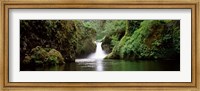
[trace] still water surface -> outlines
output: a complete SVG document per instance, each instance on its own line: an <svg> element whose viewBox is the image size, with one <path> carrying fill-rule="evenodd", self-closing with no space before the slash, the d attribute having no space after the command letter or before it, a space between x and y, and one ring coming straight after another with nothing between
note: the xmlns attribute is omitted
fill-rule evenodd
<svg viewBox="0 0 200 91"><path fill-rule="evenodd" d="M157 60L152 61L148 60L139 60L135 61L131 60L125 60L107 59L100 60L90 59L77 59L75 63L67 63L63 65L58 65L45 67L47 66L30 67L23 70L41 71L180 71L180 63L175 61L176 60L164 61L160 60L156 61Z"/></svg>

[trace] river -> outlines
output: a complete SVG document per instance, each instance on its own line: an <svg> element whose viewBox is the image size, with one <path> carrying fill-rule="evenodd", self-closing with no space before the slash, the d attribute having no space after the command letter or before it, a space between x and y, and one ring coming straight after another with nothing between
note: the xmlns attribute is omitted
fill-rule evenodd
<svg viewBox="0 0 200 91"><path fill-rule="evenodd" d="M88 57L79 59L76 59L74 63L67 63L63 65L45 66L28 67L28 68L22 70L25 71L180 71L180 62L179 62L175 60L170 60L166 61L162 60L128 60L110 59L104 59L104 58L107 54L102 50L100 42L96 42L97 46L95 53L90 54Z"/></svg>

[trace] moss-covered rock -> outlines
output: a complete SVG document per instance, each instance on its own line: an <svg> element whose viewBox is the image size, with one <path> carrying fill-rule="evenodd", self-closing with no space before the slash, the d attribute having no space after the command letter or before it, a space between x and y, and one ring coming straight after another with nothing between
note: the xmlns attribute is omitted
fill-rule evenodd
<svg viewBox="0 0 200 91"><path fill-rule="evenodd" d="M107 53L113 52L112 51L113 46L114 47L111 43L112 39L108 36L104 36L106 37L102 40L102 45L101 45L103 50Z"/></svg>
<svg viewBox="0 0 200 91"><path fill-rule="evenodd" d="M38 46L36 47L31 50L31 54L30 55L26 55L24 60L23 60L22 64L27 65L31 65L29 64L34 65L51 65L62 64L66 63L64 61L64 59L60 52L54 49L50 49L50 51L46 50L44 50L48 48L43 48L40 46Z"/></svg>
<svg viewBox="0 0 200 91"><path fill-rule="evenodd" d="M46 60L44 59L48 58L48 53L45 49L40 46L38 46L34 48L31 50L31 58L37 60Z"/></svg>
<svg viewBox="0 0 200 91"><path fill-rule="evenodd" d="M64 64L64 62L65 64L64 59L60 52L54 49L51 49L48 53L48 60L50 61L54 61L51 63L55 64L53 63L60 64Z"/></svg>

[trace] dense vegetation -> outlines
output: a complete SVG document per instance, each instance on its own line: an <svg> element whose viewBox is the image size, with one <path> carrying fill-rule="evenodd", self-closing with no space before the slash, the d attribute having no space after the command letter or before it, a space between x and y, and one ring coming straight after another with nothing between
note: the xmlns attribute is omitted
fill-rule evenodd
<svg viewBox="0 0 200 91"><path fill-rule="evenodd" d="M84 24L79 21L75 21L55 20L21 20L20 23L20 55L21 65L28 64L57 64L76 61L75 60L75 58L81 55L85 55L95 51L96 46L92 41L96 40L95 39L96 33L94 29L84 27L83 25ZM60 62L57 60L60 59Z"/></svg>
<svg viewBox="0 0 200 91"><path fill-rule="evenodd" d="M130 59L179 59L180 57L180 42L179 44L180 36L180 32L179 21L153 21L147 20L149 21L127 21L127 26L125 34L121 39L118 44L114 46L111 53L107 56L107 58L111 58Z"/></svg>
<svg viewBox="0 0 200 91"><path fill-rule="evenodd" d="M102 41L102 47L108 54L106 58L115 59L129 59L133 60L138 59L163 59L167 60L176 59L180 59L180 20L20 20L20 59L22 65L29 64L61 64L69 62L74 62L77 57L81 57L89 54L95 51L96 46L94 41Z"/></svg>

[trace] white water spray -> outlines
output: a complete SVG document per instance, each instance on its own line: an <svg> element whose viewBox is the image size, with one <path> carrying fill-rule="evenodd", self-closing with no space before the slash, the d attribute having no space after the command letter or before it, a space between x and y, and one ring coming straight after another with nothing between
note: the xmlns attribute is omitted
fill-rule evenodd
<svg viewBox="0 0 200 91"><path fill-rule="evenodd" d="M95 42L97 46L96 49L95 53L92 54L87 58L92 59L102 59L106 57L106 53L103 51L101 46L102 42Z"/></svg>

